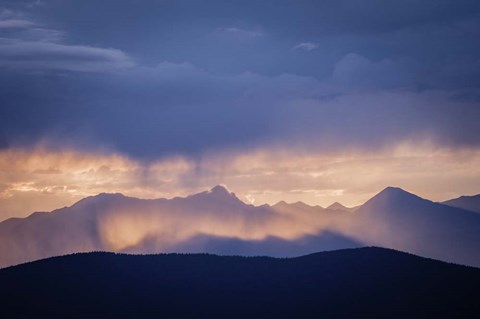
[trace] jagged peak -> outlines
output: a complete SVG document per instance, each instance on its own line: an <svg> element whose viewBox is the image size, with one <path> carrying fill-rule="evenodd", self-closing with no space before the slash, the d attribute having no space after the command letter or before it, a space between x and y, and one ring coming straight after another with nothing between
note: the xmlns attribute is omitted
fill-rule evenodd
<svg viewBox="0 0 480 319"><path fill-rule="evenodd" d="M215 200L227 201L231 201L233 200L236 202L240 202L246 204L238 198L235 194L236 193L231 192L225 185L219 184L210 189L210 190L202 192L186 197L186 199L194 199L198 198L207 197L211 198Z"/></svg>

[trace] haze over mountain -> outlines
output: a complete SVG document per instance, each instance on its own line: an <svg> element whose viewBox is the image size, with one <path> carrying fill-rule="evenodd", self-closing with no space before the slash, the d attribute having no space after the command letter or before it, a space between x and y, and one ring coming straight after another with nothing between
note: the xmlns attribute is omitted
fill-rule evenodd
<svg viewBox="0 0 480 319"><path fill-rule="evenodd" d="M472 211L479 213L480 213L480 194L476 195L470 196L463 196L453 199L442 202L442 204L444 204L450 206Z"/></svg>
<svg viewBox="0 0 480 319"><path fill-rule="evenodd" d="M107 251L139 253L178 252L206 252L230 255L235 254L242 255L297 256L318 251L374 245L392 248L436 259L470 265L480 266L480 214L428 201L398 188L386 188L354 211L336 210L312 207L302 203L253 206L243 202L222 186L216 186L210 190L183 198L148 200L127 197L120 194L102 194L84 199L71 206L48 213L35 213L26 218L12 218L0 223L0 266L6 266L42 258L76 252Z"/></svg>
<svg viewBox="0 0 480 319"><path fill-rule="evenodd" d="M335 202L327 207L327 209L332 210L348 211L352 211L356 208L350 208L345 206L338 202Z"/></svg>
<svg viewBox="0 0 480 319"><path fill-rule="evenodd" d="M449 264L391 250L376 248L362 248L319 253L292 259L277 259L262 257L231 257L207 255L158 255L136 256L105 253L78 254L48 259L0 270L0 307L5 318L33 318L39 316L51 318L305 318L476 318L478 314L478 288L480 284L480 269Z"/></svg>
<svg viewBox="0 0 480 319"><path fill-rule="evenodd" d="M357 209L356 213L359 217L355 226L366 231L362 232L363 238L370 242L377 242L383 246L410 252L420 255L442 260L464 264L480 266L480 254L478 248L480 244L480 219L478 214L461 209L451 207L420 198L399 188L388 187Z"/></svg>

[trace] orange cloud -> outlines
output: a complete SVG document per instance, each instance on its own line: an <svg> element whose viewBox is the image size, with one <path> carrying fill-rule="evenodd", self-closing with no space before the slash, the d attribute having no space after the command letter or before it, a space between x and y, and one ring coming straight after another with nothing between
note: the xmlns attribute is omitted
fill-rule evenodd
<svg viewBox="0 0 480 319"><path fill-rule="evenodd" d="M229 152L209 154L195 160L184 157L165 158L152 163L143 163L119 154L91 153L74 150L52 151L43 148L23 149L17 148L0 151L0 220L13 216L25 216L34 211L48 211L71 204L84 197L104 192L119 192L133 197L150 198L184 196L207 189L216 184L226 184L243 201L257 205L267 203L272 204L282 200L289 202L303 201L309 204L326 206L336 201L352 206L359 205L381 189L390 185L402 187L432 200L442 200L463 194L480 193L480 149L459 149L438 148L428 143L402 143L377 151L353 150L333 153L297 152L277 148L253 150L246 152Z"/></svg>

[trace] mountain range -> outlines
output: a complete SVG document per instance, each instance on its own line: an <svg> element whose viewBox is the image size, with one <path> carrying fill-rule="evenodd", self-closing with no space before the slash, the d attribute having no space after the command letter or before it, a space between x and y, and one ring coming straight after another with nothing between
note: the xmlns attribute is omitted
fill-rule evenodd
<svg viewBox="0 0 480 319"><path fill-rule="evenodd" d="M388 187L359 207L349 209L338 203L326 208L310 206L300 202L291 204L280 202L274 205L255 206L244 203L224 187L216 186L210 190L183 198L147 200L129 197L119 194L101 194L83 199L71 206L48 212L37 212L25 218L11 218L0 223L0 267L8 266L48 257L80 252L105 251L148 254L167 252L192 253L212 253L226 255L293 257L320 251L369 246L386 247L444 261L480 267L480 213L462 208L449 206L452 202L436 203L422 198L398 188Z"/></svg>
<svg viewBox="0 0 480 319"><path fill-rule="evenodd" d="M105 253L84 253L46 259L0 270L0 304L2 317L7 318L210 318L478 318L478 292L480 282L480 269L450 264L382 248L359 248L320 253L294 258L247 257L219 256L202 254L132 255Z"/></svg>

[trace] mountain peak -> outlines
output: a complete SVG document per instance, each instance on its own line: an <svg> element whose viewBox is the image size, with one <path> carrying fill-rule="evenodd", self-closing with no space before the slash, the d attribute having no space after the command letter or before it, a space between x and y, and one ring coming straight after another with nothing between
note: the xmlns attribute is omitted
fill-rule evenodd
<svg viewBox="0 0 480 319"><path fill-rule="evenodd" d="M298 201L292 204L293 205L296 207L301 208L311 208L313 207L301 201Z"/></svg>
<svg viewBox="0 0 480 319"><path fill-rule="evenodd" d="M226 187L226 186L220 184L215 186L208 191L208 193L222 194L231 195L232 193Z"/></svg>
<svg viewBox="0 0 480 319"><path fill-rule="evenodd" d="M369 200L362 206L381 205L388 203L392 205L407 205L421 201L426 201L426 200L416 195L406 191L401 188L397 187L393 187L389 186L384 189Z"/></svg>
<svg viewBox="0 0 480 319"><path fill-rule="evenodd" d="M334 210L344 210L349 209L343 205L342 204L338 202L334 202L334 203L327 207L327 209Z"/></svg>
<svg viewBox="0 0 480 319"><path fill-rule="evenodd" d="M287 203L286 201L282 200L273 205L273 207L289 207L306 208L311 208L311 206L310 206L305 203L301 201L299 201L292 203Z"/></svg>
<svg viewBox="0 0 480 319"><path fill-rule="evenodd" d="M95 196L92 197L101 198L123 198L126 196L121 193L106 193L104 192L99 194Z"/></svg>
<svg viewBox="0 0 480 319"><path fill-rule="evenodd" d="M411 193L410 193L399 187L398 187L389 186L384 189L378 194L376 196L380 195L387 196L396 196L394 197L401 196L417 196Z"/></svg>
<svg viewBox="0 0 480 319"><path fill-rule="evenodd" d="M192 195L186 198L207 198L212 199L216 201L228 201L239 202L243 203L240 199L239 200L235 194L236 193L231 192L226 186L222 185L217 185L207 191Z"/></svg>

